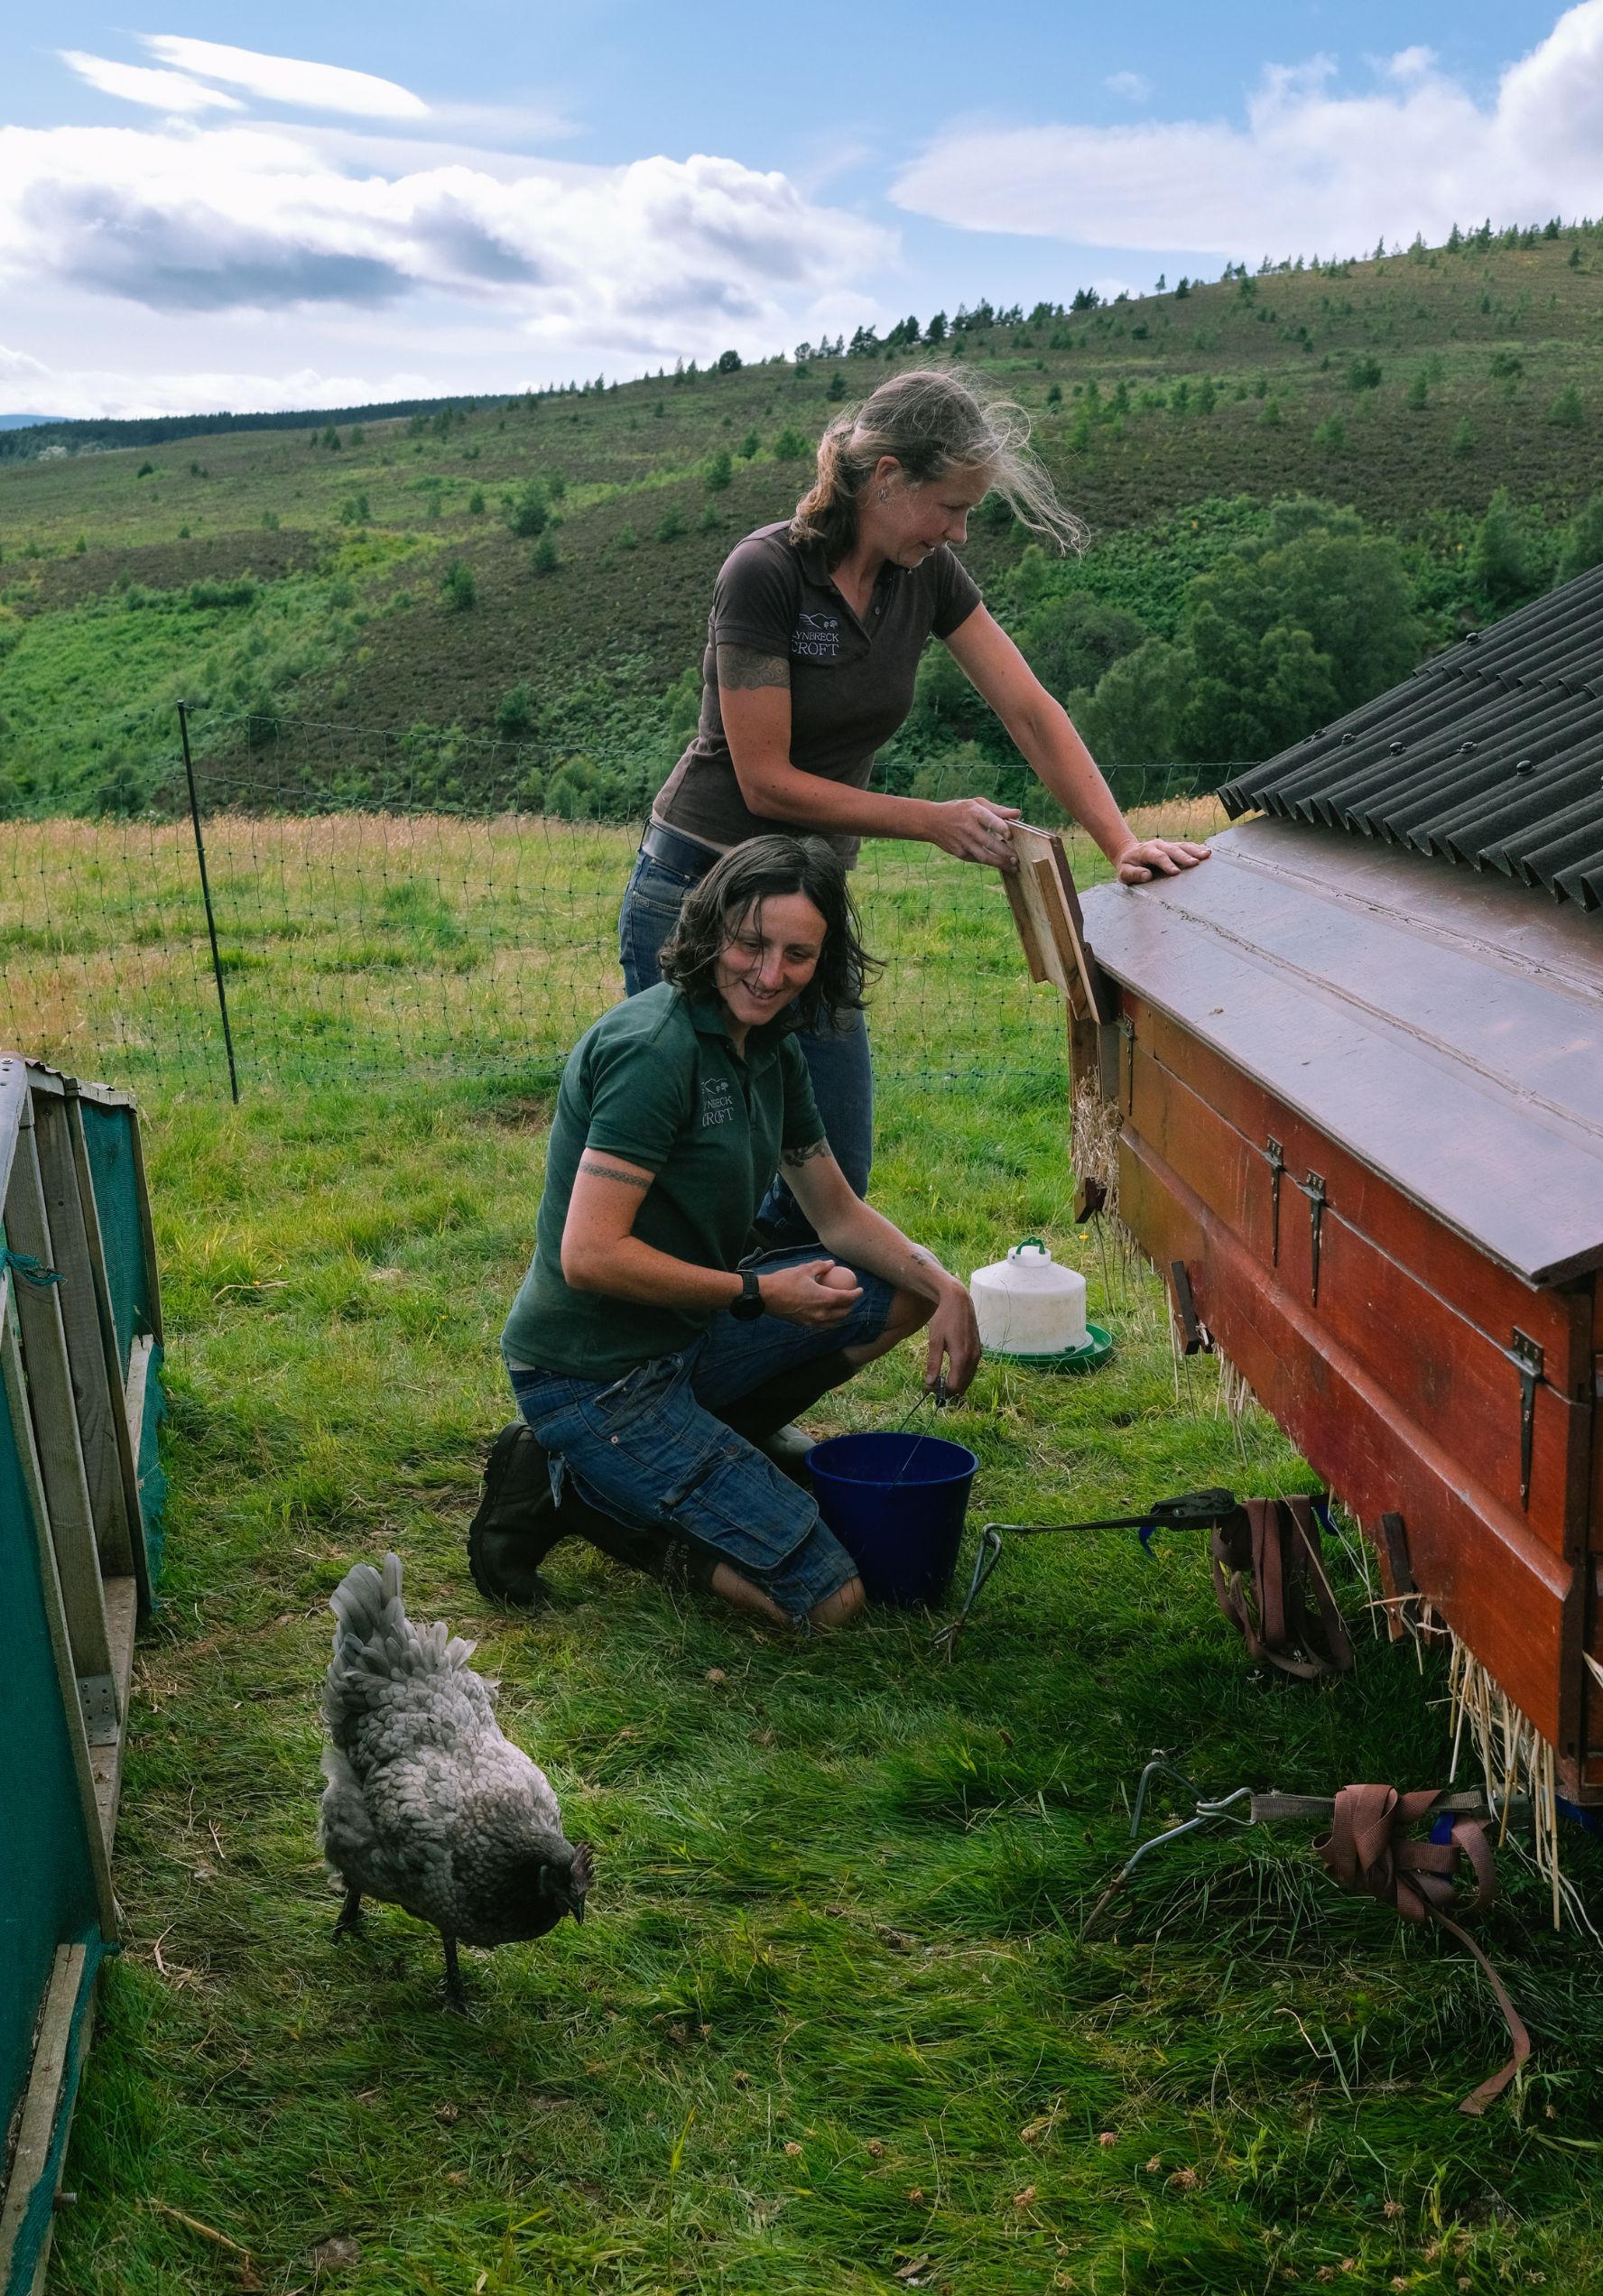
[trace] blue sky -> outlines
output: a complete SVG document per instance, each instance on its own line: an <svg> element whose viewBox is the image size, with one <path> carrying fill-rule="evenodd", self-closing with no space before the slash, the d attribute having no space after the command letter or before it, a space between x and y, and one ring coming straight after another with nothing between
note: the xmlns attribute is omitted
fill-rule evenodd
<svg viewBox="0 0 1603 2296"><path fill-rule="evenodd" d="M987 5L762 9L727 0L583 0L544 14L486 0L353 9L200 5L142 19L66 2L50 13L48 42L11 38L0 116L0 410L82 413L292 405L636 374L735 344L746 356L964 301L1067 299L1079 284L1144 292L1160 273L1216 276L1226 260L1357 251L1465 222L1603 213L1603 0L1562 10L1520 1L1109 8L992 0Z"/></svg>

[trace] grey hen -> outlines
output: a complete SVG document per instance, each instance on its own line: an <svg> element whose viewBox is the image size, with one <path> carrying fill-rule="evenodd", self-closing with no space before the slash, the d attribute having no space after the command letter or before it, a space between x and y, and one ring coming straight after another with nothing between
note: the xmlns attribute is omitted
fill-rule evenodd
<svg viewBox="0 0 1603 2296"><path fill-rule="evenodd" d="M450 1637L443 1622L418 1630L403 1608L401 1560L389 1553L380 1572L366 1563L353 1566L329 1600L337 1623L323 1707L332 1744L324 1750L321 1834L325 1855L347 1890L336 1936L355 1927L364 1894L399 1905L442 1933L448 1999L463 2006L457 1942L486 1947L542 1936L569 1912L582 1922L591 1875L590 1851L566 1839L557 1801L543 1773L503 1735L495 1717L492 1687L467 1665L475 1644Z"/></svg>

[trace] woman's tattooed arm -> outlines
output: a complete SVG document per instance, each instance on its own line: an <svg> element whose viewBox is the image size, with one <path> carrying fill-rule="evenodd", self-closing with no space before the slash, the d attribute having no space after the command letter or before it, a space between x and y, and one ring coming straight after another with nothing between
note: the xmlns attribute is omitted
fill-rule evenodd
<svg viewBox="0 0 1603 2296"><path fill-rule="evenodd" d="M579 1162L579 1170L590 1176L620 1183L644 1191L651 1188L654 1175L626 1171L599 1161L588 1152Z"/></svg>
<svg viewBox="0 0 1603 2296"><path fill-rule="evenodd" d="M759 649L746 645L720 643L716 649L718 684L727 690L749 690L764 688L789 688L791 681L789 663L785 658L764 653Z"/></svg>

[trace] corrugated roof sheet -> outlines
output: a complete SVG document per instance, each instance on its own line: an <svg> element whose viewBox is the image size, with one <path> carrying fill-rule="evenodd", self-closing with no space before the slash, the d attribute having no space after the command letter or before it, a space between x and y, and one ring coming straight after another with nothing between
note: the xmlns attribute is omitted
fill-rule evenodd
<svg viewBox="0 0 1603 2296"><path fill-rule="evenodd" d="M1451 862L1494 869L1589 910L1603 906L1603 570L1600 566L1425 663L1402 684L1261 765L1237 773L1218 793L1232 816L1257 810L1406 845Z"/></svg>

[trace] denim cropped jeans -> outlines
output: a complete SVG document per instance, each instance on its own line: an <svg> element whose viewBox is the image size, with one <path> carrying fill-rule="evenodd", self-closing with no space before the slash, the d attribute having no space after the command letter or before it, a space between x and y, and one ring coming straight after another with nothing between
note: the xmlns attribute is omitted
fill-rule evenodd
<svg viewBox="0 0 1603 2296"><path fill-rule="evenodd" d="M615 1379L584 1379L538 1367L510 1371L519 1411L550 1458L552 1495L559 1500L568 1477L587 1503L627 1526L664 1532L729 1563L797 1623L857 1575L857 1566L823 1523L814 1499L713 1413L786 1371L834 1350L872 1344L885 1329L894 1295L892 1285L871 1273L857 1272L862 1295L843 1322L813 1330L768 1316L741 1322L724 1310L684 1350L643 1362ZM817 1245L755 1254L744 1264L760 1270L802 1264L818 1256Z"/></svg>

